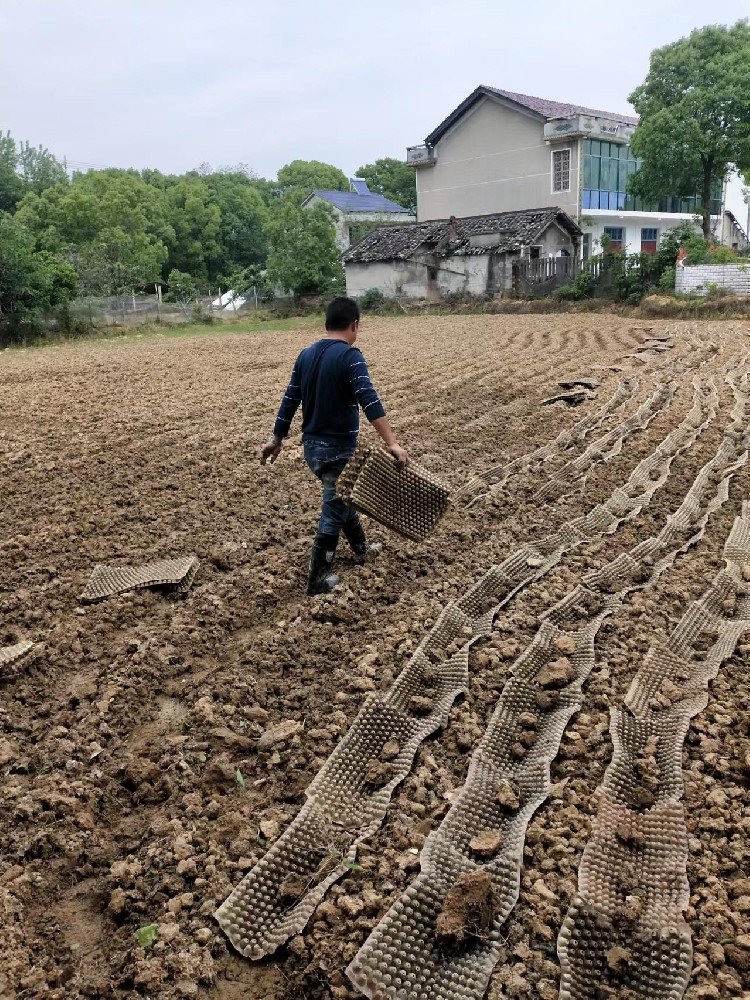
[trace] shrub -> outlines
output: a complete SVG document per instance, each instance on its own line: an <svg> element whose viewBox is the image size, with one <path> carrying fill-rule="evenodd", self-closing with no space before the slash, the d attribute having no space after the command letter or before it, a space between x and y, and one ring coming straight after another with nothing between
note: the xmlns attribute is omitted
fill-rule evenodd
<svg viewBox="0 0 750 1000"><path fill-rule="evenodd" d="M375 309L382 306L385 301L385 295L379 288L370 288L361 295L358 300L359 305L362 310L367 311Z"/></svg>
<svg viewBox="0 0 750 1000"><path fill-rule="evenodd" d="M442 295L442 302L449 305L458 306L462 305L477 306L486 300L486 296L477 295L471 292L465 291L451 291Z"/></svg>
<svg viewBox="0 0 750 1000"><path fill-rule="evenodd" d="M666 267L658 281L658 290L665 292L673 292L675 288L676 276L676 267Z"/></svg>
<svg viewBox="0 0 750 1000"><path fill-rule="evenodd" d="M715 299L725 297L731 294L730 290L720 286L714 282L709 282L705 284L705 298Z"/></svg>
<svg viewBox="0 0 750 1000"><path fill-rule="evenodd" d="M559 301L580 301L591 297L595 287L595 278L589 271L580 271L570 284L561 286L554 290L553 297Z"/></svg>
<svg viewBox="0 0 750 1000"><path fill-rule="evenodd" d="M709 249L707 255L708 259L708 263L715 264L728 264L737 262L737 256L731 248L724 246L717 246Z"/></svg>
<svg viewBox="0 0 750 1000"><path fill-rule="evenodd" d="M212 325L215 321L214 314L197 302L192 308L190 314L190 319L192 322L199 323L203 325Z"/></svg>

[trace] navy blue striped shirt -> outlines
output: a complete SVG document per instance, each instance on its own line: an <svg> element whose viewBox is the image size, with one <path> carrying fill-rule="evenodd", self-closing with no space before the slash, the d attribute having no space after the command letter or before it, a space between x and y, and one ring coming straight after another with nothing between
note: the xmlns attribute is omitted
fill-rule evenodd
<svg viewBox="0 0 750 1000"><path fill-rule="evenodd" d="M281 438L286 437L298 407L301 402L303 415L302 429L303 439L331 439L336 443L356 445L359 428L359 406L370 422L385 415L385 410L372 384L364 357L359 349L341 340L323 338L302 351L296 361L276 419L274 434Z"/></svg>

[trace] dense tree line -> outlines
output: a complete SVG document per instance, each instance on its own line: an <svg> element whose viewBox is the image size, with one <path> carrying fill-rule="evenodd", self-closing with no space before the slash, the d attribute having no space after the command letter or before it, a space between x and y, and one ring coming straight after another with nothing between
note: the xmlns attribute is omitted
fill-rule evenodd
<svg viewBox="0 0 750 1000"><path fill-rule="evenodd" d="M343 287L343 277L330 210L324 205L302 210L301 204L313 189L348 190L350 181L339 168L322 162L295 160L281 168L275 181L257 177L243 165L213 170L207 163L183 175L168 175L155 170L108 169L74 173L72 177L49 151L31 146L0 134L0 314L17 322L79 296L110 296L164 282L175 286L175 298L184 302L187 293L222 288L288 289L295 294L331 292ZM414 204L414 173L398 161L386 158L361 169L375 190Z"/></svg>

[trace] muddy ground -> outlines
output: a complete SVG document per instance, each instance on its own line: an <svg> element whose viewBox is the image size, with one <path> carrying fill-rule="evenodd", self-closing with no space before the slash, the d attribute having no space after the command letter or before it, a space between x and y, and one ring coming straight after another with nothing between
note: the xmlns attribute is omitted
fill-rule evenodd
<svg viewBox="0 0 750 1000"><path fill-rule="evenodd" d="M342 588L329 598L303 598L307 555L317 520L319 489L301 459L297 429L274 468L259 469L252 449L267 436L294 357L311 332L140 338L0 354L0 646L28 637L38 645L0 680L0 998L205 998L268 1000L357 996L342 972L371 929L412 878L425 835L440 822L517 654L533 635L538 615L596 564L659 530L721 438L732 396L720 381L721 413L689 453L676 459L667 483L641 515L605 542L582 548L511 602L490 641L472 650L470 692L455 705L448 728L423 744L410 776L393 798L386 822L299 937L270 959L254 965L233 952L211 913L297 813L307 785L354 718L367 689L385 689L442 608L517 543L584 511L606 497L679 421L692 404L691 373L683 376L674 402L608 462L596 466L583 492L542 508L532 500L534 489L561 461L512 481L504 493L448 516L428 543L417 545L370 527L385 549L375 564L355 566L341 553ZM641 391L625 415L654 388L654 366L689 351L689 335L722 348L705 372L750 349L750 323L649 323L596 316L431 317L367 320L360 341L392 422L412 455L451 484L548 441L612 394L622 374L641 374ZM599 633L597 664L552 770L553 794L528 826L520 900L506 926L507 942L487 995L554 999L559 978L554 942L571 896L592 813L591 797L609 759L608 706L622 697L650 641L669 630L719 567L724 539L750 488L747 467L732 482L729 502L710 520L705 539L654 586L630 599ZM750 953L735 941L750 928L749 645L742 645L713 684L708 709L693 722L684 753L692 896L688 916L696 948L689 998L750 996ZM186 598L143 590L87 606L77 600L95 562L133 563L192 552L202 560L195 583ZM579 375L601 379L598 398L576 409L539 407L562 377ZM263 753L254 746L266 728L286 720L303 723L303 731ZM650 333L673 333L676 348L645 363L632 355ZM156 941L143 948L135 931L155 924Z"/></svg>

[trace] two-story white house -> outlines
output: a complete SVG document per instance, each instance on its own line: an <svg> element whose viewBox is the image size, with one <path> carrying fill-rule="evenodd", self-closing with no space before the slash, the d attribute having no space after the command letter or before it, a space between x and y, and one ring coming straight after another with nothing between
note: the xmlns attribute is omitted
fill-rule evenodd
<svg viewBox="0 0 750 1000"><path fill-rule="evenodd" d="M417 214L418 222L558 206L583 228L583 257L597 251L596 243L606 234L613 249L627 248L629 252L655 252L663 232L695 216L698 198L665 197L657 203L647 203L628 194L627 181L638 165L629 144L638 120L634 117L480 86L425 138L425 144L407 149L407 161L417 169ZM712 205L717 240L722 238L723 192L717 188Z"/></svg>

